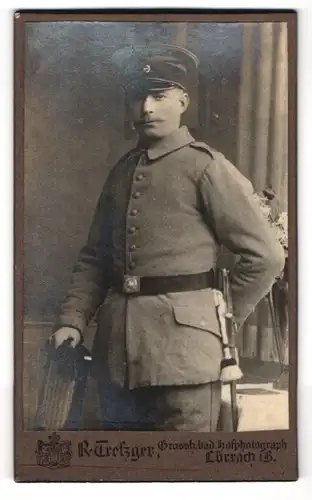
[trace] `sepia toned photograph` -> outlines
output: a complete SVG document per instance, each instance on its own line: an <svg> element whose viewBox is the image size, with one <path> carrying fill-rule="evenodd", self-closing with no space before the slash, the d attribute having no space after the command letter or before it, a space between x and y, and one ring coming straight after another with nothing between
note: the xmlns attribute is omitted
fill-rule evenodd
<svg viewBox="0 0 312 500"><path fill-rule="evenodd" d="M287 219L296 220L289 204L289 195L295 197L295 164L289 170L289 102L295 87L289 79L289 53L290 33L288 20L276 20L201 18L142 15L93 19L83 15L43 17L23 14L14 23L22 22L19 84L16 108L23 122L15 122L22 146L16 164L16 211L17 257L20 263L16 289L16 357L18 385L16 427L22 435L34 436L32 458L41 470L63 470L76 460L94 456L131 457L127 443L139 436L153 436L159 454L145 443L143 459L171 451L168 439L204 450L206 463L216 463L277 462L279 452L288 451L284 435L295 428L296 371L296 332L291 330L289 318L289 289L295 299L295 282L290 283L290 268L296 269L295 250L288 249L290 239L295 246L295 227L289 239ZM124 442L120 436L114 454L106 444L117 431L126 431ZM273 447L264 445L267 431L277 432ZM229 435L238 446L224 444ZM221 453L232 448L228 461ZM93 432L102 437L92 443ZM249 436L259 431L256 442ZM75 450L72 439L79 441Z"/></svg>

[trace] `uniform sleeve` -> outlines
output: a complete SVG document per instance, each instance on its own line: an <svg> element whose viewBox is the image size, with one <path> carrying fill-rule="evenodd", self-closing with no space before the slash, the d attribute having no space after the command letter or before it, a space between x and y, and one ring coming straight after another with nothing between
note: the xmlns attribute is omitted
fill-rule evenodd
<svg viewBox="0 0 312 500"><path fill-rule="evenodd" d="M101 195L98 201L93 219L86 244L81 250L79 254L78 259L73 269L70 286L66 297L61 306L60 315L54 329L64 326L70 326L76 328L82 334L89 321L92 318L103 301L108 290L111 278L110 275L112 269L111 260L111 238L110 197L110 182L108 178L105 184Z"/></svg>
<svg viewBox="0 0 312 500"><path fill-rule="evenodd" d="M216 155L204 172L200 180L200 193L203 204L204 217L207 223L213 230L219 243L224 245L238 257L232 273L231 280L234 312L238 326L241 326L260 300L267 294L275 279L282 272L284 265L284 254L282 246L278 242L275 232L271 227L259 208L253 196L254 191L252 185L222 154Z"/></svg>

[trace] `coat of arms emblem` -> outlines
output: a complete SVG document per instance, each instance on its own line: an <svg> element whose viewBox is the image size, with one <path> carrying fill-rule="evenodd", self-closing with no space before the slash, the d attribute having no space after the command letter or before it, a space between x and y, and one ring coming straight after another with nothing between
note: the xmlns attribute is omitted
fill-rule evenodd
<svg viewBox="0 0 312 500"><path fill-rule="evenodd" d="M70 461L72 456L72 448L71 441L67 440L61 441L59 435L54 432L49 437L49 441L47 442L40 440L37 441L37 447L35 452L37 457L37 465L45 467L52 469L67 467L70 465Z"/></svg>

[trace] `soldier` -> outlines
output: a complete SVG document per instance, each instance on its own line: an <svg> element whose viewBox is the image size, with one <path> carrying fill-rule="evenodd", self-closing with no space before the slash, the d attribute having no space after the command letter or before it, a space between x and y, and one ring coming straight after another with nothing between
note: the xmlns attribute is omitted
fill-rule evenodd
<svg viewBox="0 0 312 500"><path fill-rule="evenodd" d="M268 292L275 278L283 269L284 253L254 200L252 184L220 153L215 151L206 144L195 141L186 126L181 126L181 118L189 105L188 84L198 65L198 59L190 52L179 47L159 45L153 48L127 48L115 53L114 60L123 73L129 116L138 136L138 144L120 159L109 175L99 200L87 241L74 268L69 292L61 307L61 312L53 338L56 348L70 338L73 347L83 340L83 331L97 311L98 325L93 347L93 361L98 382L104 429L114 429L216 431L221 401L220 365L222 358L221 334L213 296L213 274L220 245L224 245L237 256L237 263L231 277L234 310L237 323L240 327L256 305Z"/></svg>

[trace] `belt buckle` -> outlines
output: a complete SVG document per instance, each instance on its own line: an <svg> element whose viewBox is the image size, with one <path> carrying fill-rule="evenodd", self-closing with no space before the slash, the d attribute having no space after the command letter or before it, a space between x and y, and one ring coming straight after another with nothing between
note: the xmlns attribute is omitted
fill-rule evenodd
<svg viewBox="0 0 312 500"><path fill-rule="evenodd" d="M124 293L128 294L132 294L137 293L140 291L140 277L131 275L125 275L123 279L123 289Z"/></svg>

